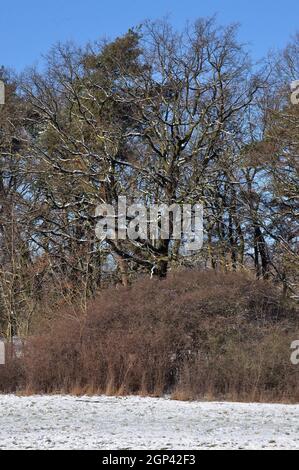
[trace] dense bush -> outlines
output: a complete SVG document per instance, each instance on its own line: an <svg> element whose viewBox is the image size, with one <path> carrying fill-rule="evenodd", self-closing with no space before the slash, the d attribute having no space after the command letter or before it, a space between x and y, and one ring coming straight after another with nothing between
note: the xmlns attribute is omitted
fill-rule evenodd
<svg viewBox="0 0 299 470"><path fill-rule="evenodd" d="M133 393L159 395L170 392L174 398L186 399L199 398L225 398L243 400L299 400L299 368L290 364L290 343L299 337L299 331L295 309L282 301L280 294L270 283L252 279L244 274L218 274L187 271L170 275L165 281L142 279L129 288L120 287L107 290L89 305L87 314L84 318L72 310L61 312L59 321L48 326L48 330L28 341L23 360L25 387L28 392L47 392L129 394Z"/></svg>

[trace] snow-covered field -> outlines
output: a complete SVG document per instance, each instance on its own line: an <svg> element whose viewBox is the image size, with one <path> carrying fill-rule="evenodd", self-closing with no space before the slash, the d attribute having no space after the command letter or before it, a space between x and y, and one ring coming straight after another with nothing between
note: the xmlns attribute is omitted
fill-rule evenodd
<svg viewBox="0 0 299 470"><path fill-rule="evenodd" d="M161 399L135 397L119 398L101 396L95 397L49 396L18 397L11 395L0 396L0 449L164 449L247 449L264 448L299 449L299 405L248 404L213 402L183 402Z"/></svg>

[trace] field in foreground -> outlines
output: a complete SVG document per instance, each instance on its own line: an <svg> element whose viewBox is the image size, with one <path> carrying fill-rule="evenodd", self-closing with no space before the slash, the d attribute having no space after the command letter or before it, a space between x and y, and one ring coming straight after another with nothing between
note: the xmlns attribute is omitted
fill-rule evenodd
<svg viewBox="0 0 299 470"><path fill-rule="evenodd" d="M299 449L299 405L210 402L182 402L159 398L124 397L120 398L101 396L93 397L47 396L17 397L12 395L0 395L0 449L163 449L253 449L257 448L272 449Z"/></svg>

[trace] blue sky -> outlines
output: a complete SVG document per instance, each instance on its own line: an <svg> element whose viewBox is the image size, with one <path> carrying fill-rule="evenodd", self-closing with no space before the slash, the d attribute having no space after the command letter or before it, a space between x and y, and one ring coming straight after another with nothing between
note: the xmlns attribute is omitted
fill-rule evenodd
<svg viewBox="0 0 299 470"><path fill-rule="evenodd" d="M42 0L14 0L6 1L0 0L0 64L20 71L26 66L37 63L42 53L46 53L50 47L58 41L73 40L80 44L104 37L112 38L125 32L128 28L137 24L146 18L155 19L169 15L170 19L175 26L180 27L184 25L187 20L192 20L202 16L210 16L217 12L219 23L226 24L232 22L239 22L241 27L239 36L242 42L248 42L254 58L261 58L271 48L280 48L284 46L292 34L299 30L299 0L157 0Z"/></svg>

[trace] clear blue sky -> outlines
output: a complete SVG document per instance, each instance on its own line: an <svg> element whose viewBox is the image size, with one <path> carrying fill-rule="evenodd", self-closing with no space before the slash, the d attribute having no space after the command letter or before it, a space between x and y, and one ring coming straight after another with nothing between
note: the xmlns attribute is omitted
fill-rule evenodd
<svg viewBox="0 0 299 470"><path fill-rule="evenodd" d="M138 0L14 0L6 1L0 0L0 64L13 68L19 71L25 67L34 63L57 41L73 40L80 44L103 37L112 38L125 32L128 28L137 24L146 18L155 19L168 15L175 26L179 27L183 26L186 20L192 20L202 16L209 16L217 13L219 22L225 24L232 22L241 22L240 39L244 42L248 42L255 58L259 58L266 54L268 48L280 48L284 46L292 34L299 30L299 0Z"/></svg>

